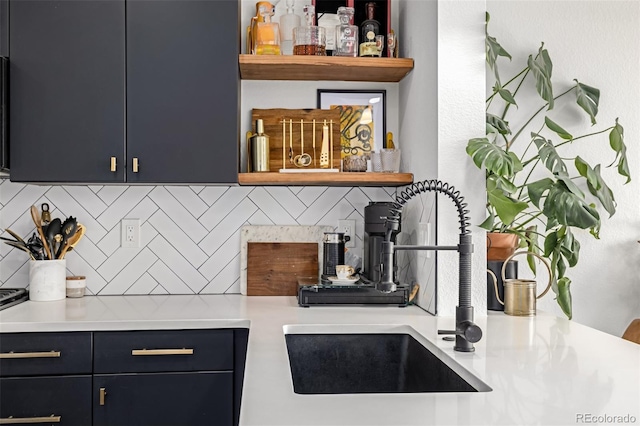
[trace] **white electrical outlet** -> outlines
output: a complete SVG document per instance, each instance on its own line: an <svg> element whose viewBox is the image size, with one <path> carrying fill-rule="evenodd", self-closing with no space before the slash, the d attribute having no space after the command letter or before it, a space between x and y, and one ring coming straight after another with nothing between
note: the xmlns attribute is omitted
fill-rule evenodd
<svg viewBox="0 0 640 426"><path fill-rule="evenodd" d="M140 248L140 219L122 219L121 224L121 248Z"/></svg>
<svg viewBox="0 0 640 426"><path fill-rule="evenodd" d="M349 235L349 241L346 242L345 245L346 248L353 248L356 246L355 241L355 220L351 219L343 219L338 221L338 227L337 232L344 232L345 236Z"/></svg>

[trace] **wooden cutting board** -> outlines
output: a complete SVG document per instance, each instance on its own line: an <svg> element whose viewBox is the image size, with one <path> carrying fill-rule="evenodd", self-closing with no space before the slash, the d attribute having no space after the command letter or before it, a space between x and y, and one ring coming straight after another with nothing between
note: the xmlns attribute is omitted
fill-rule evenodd
<svg viewBox="0 0 640 426"><path fill-rule="evenodd" d="M318 255L318 243L302 243L290 242L286 243L264 242L248 242L247 253L247 296L297 296L298 286L297 277L317 277L319 272Z"/></svg>
<svg viewBox="0 0 640 426"><path fill-rule="evenodd" d="M303 130L304 142L304 151L317 161L313 163L308 168L319 168L322 140L322 129L324 121L333 122L331 126L332 133L333 163L333 168L340 169L341 150L340 115L339 111L335 109L252 109L252 129L255 133L255 123L257 119L263 119L265 132L269 137L269 167L271 172L277 172L282 168L293 169L299 169L295 165L289 162L289 135L291 135L292 155L297 155L301 153L301 130ZM316 144L315 154L313 148L313 120L316 120L315 130ZM307 124L300 125L301 120ZM285 120L285 125L283 130L283 120ZM291 126L287 124L292 119ZM286 140L283 141L284 132Z"/></svg>

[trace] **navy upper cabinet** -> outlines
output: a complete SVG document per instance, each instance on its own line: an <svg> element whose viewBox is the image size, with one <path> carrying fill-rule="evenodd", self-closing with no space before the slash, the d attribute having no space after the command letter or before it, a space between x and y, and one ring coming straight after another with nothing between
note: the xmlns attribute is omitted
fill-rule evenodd
<svg viewBox="0 0 640 426"><path fill-rule="evenodd" d="M9 40L10 74L9 129L11 164L11 181L51 182L123 182L125 178L124 168L118 167L115 172L110 172L110 158L114 157L118 166L124 164L125 142L125 1L30 1L12 0L9 5Z"/></svg>
<svg viewBox="0 0 640 426"><path fill-rule="evenodd" d="M127 170L127 181L132 182L169 182L184 183L215 182L224 183L237 182L238 164L239 92L238 60L239 48L239 6L237 1L148 1L132 0L127 2L127 163L133 166L138 158L138 172L133 174L130 166Z"/></svg>
<svg viewBox="0 0 640 426"><path fill-rule="evenodd" d="M239 84L237 59L239 52L239 0L93 1L89 0L33 1L13 0L10 5L11 121L11 179L15 181L104 183L113 182L146 183L236 183L238 170Z"/></svg>

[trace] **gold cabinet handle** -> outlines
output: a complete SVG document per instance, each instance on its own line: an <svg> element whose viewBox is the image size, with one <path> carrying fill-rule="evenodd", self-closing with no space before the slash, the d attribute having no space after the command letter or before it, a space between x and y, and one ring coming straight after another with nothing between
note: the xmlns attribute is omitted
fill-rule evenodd
<svg viewBox="0 0 640 426"><path fill-rule="evenodd" d="M15 418L11 416L7 418L0 418L0 425L5 424L24 424L47 423L61 423L61 416L52 415L48 417L36 417L20 418L22 417Z"/></svg>
<svg viewBox="0 0 640 426"><path fill-rule="evenodd" d="M102 387L100 388L99 389L99 404L100 406L104 406L105 404L105 398L107 394L106 389L107 388Z"/></svg>
<svg viewBox="0 0 640 426"><path fill-rule="evenodd" d="M144 349L132 350L132 355L137 356L144 355L142 356L151 355L193 355L194 350L189 348L189 349L184 348L182 349L154 349L150 350Z"/></svg>
<svg viewBox="0 0 640 426"><path fill-rule="evenodd" d="M117 157L111 157L110 160L110 171L112 172L116 172L117 165L116 158Z"/></svg>
<svg viewBox="0 0 640 426"><path fill-rule="evenodd" d="M62 355L60 351L51 351L49 352L29 352L19 353L21 352L16 353L12 352L6 353L0 353L0 359L10 359L33 358L58 358Z"/></svg>
<svg viewBox="0 0 640 426"><path fill-rule="evenodd" d="M133 160L132 168L134 173L138 173L139 169L139 162L137 157L134 157Z"/></svg>

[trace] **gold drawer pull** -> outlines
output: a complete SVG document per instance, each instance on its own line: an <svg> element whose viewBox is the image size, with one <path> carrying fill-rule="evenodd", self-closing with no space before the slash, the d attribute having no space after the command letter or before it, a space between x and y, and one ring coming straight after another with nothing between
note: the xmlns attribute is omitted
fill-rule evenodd
<svg viewBox="0 0 640 426"><path fill-rule="evenodd" d="M49 352L34 352L16 353L12 352L6 353L0 353L0 359L10 359L33 358L58 358L62 355L60 351L51 351Z"/></svg>
<svg viewBox="0 0 640 426"><path fill-rule="evenodd" d="M137 157L134 157L133 160L132 170L134 173L138 173L139 169L139 161Z"/></svg>
<svg viewBox="0 0 640 426"><path fill-rule="evenodd" d="M106 389L107 388L102 387L100 388L99 389L99 404L100 406L104 406L105 404L105 398L107 394Z"/></svg>
<svg viewBox="0 0 640 426"><path fill-rule="evenodd" d="M184 349L154 349L150 350L144 349L132 350L132 356L147 355L193 355L194 351L193 349L188 349L182 348Z"/></svg>
<svg viewBox="0 0 640 426"><path fill-rule="evenodd" d="M110 160L110 171L112 172L116 172L117 165L116 158L117 157L111 157Z"/></svg>
<svg viewBox="0 0 640 426"><path fill-rule="evenodd" d="M19 418L15 418L11 416L7 418L0 418L0 424L24 424L47 423L61 423L61 416L52 415L48 417L39 417Z"/></svg>

